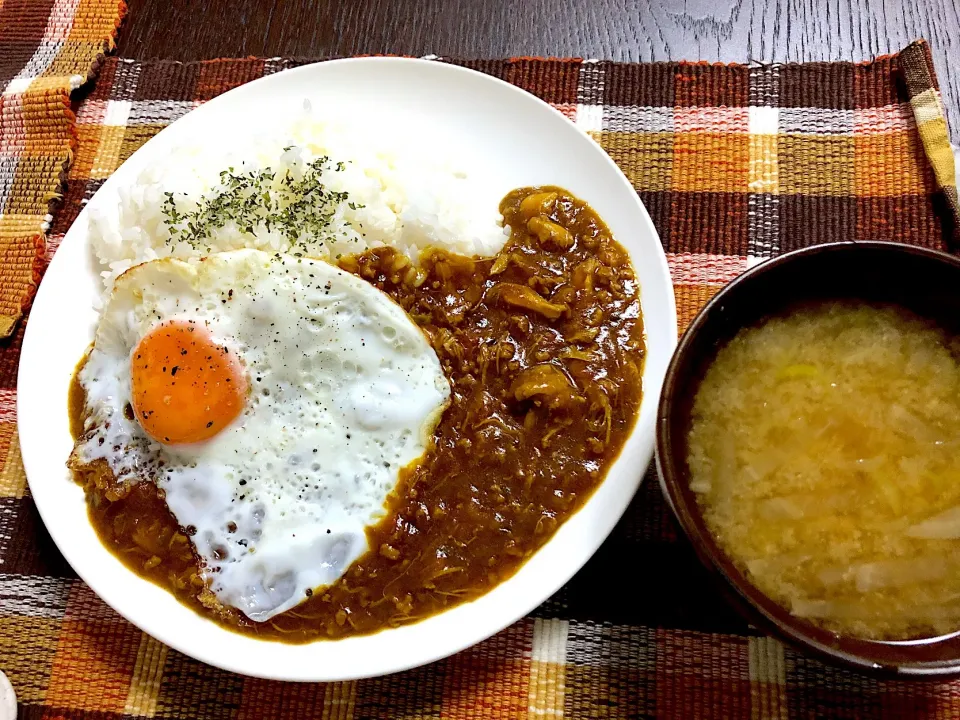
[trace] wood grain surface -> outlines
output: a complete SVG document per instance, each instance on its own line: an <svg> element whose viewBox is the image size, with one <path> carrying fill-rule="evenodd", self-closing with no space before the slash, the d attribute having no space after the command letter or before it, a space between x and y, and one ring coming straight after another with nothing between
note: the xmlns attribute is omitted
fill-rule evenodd
<svg viewBox="0 0 960 720"><path fill-rule="evenodd" d="M955 142L960 133L960 0L128 0L129 13L120 33L119 52L124 57L186 60L247 56L336 56L371 53L430 54L483 58L519 55L588 57L628 61L693 60L744 62L859 60L896 51L916 38L925 37L932 47Z"/></svg>

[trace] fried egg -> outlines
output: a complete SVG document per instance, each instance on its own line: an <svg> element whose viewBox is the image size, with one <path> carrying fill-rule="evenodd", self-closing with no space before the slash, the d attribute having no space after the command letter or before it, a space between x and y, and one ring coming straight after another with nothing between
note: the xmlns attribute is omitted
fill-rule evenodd
<svg viewBox="0 0 960 720"><path fill-rule="evenodd" d="M299 604L315 590L335 582L367 548L365 529L383 516L385 500L398 481L399 471L425 454L451 391L435 354L424 335L398 305L372 285L325 262L240 249L187 262L169 258L141 264L120 275L102 313L92 349L78 379L86 393L85 431L75 451L82 462L105 461L119 482L151 479L162 491L173 516L190 537L201 560L205 579L218 600L260 623Z"/></svg>

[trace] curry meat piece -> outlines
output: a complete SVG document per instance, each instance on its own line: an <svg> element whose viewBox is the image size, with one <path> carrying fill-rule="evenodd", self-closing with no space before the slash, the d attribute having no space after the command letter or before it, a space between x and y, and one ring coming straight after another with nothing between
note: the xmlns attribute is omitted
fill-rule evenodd
<svg viewBox="0 0 960 720"><path fill-rule="evenodd" d="M429 338L451 386L452 399L435 430L432 447L418 464L405 468L387 502L385 518L368 530L369 551L355 562L339 581L267 623L254 623L235 610L217 605L201 579L199 562L152 482L140 482L120 498L86 477L89 515L103 542L135 571L169 589L181 600L239 632L295 643L367 633L416 621L479 596L512 575L598 487L634 425L641 399L644 350L639 290L628 255L589 206L558 187L521 188L505 196L500 208L512 235L495 258L470 258L435 249L424 252L419 266L387 246L340 259L341 266L373 284L394 299Z"/></svg>

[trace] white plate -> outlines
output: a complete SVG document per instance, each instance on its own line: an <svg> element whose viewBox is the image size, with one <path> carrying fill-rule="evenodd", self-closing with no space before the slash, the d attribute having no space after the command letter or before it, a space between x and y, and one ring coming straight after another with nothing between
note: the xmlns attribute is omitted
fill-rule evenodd
<svg viewBox="0 0 960 720"><path fill-rule="evenodd" d="M88 520L82 490L72 481L65 465L72 446L66 409L69 384L75 365L91 341L97 316L92 306L100 284L88 244L86 209L70 229L49 268L36 297L25 336L18 377L18 418L21 449L32 495L51 536L80 577L110 606L153 637L203 662L248 675L284 680L329 681L375 676L425 664L471 646L516 621L558 590L595 552L628 506L652 457L657 396L677 335L675 302L666 260L653 224L626 178L598 145L555 110L526 92L483 74L435 62L392 58L361 58L320 63L272 75L230 91L188 114L152 139L109 178L90 204L110 202L121 184L130 184L141 170L181 142L236 133L238 137L261 121L282 122L310 100L317 115L326 107L377 107L384 122L401 115L435 124L459 142L474 149L495 172L504 192L515 187L548 183L565 187L591 204L630 253L639 278L648 349L644 375L644 396L637 424L622 453L595 494L515 576L481 598L424 621L368 636L290 646L228 632L177 602L170 593L130 572L100 544ZM613 579L626 589L630 579Z"/></svg>

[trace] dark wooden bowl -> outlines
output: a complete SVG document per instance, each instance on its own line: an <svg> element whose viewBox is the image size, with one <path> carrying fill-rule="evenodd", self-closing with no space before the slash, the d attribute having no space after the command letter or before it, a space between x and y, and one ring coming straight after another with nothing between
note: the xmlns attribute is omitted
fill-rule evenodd
<svg viewBox="0 0 960 720"><path fill-rule="evenodd" d="M694 493L689 489L689 469L686 462L692 402L705 371L719 350L742 328L807 301L850 298L898 305L931 319L950 332L960 332L960 259L940 252L885 242L846 242L811 247L787 254L751 269L721 290L700 312L681 339L666 374L658 409L656 459L662 490L702 562L725 584L730 600L752 624L830 662L882 675L929 677L960 673L960 631L934 639L899 642L870 641L836 635L793 615L758 591L718 546L702 519Z"/></svg>

